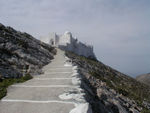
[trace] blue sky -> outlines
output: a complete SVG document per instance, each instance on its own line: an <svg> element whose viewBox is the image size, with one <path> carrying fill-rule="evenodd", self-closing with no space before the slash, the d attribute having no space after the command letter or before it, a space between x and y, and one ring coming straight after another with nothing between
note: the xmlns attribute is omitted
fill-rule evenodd
<svg viewBox="0 0 150 113"><path fill-rule="evenodd" d="M61 34L67 30L71 31L78 39L82 41L94 45L94 50L99 60L108 65L126 74L133 76L133 77L137 75L150 72L150 0L0 0L0 22L5 25L13 27L18 30L27 32L38 38L51 32L57 32Z"/></svg>

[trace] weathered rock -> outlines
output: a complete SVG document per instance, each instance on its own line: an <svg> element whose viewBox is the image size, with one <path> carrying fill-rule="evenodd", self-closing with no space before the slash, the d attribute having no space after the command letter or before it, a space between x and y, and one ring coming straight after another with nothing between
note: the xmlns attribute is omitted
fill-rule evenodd
<svg viewBox="0 0 150 113"><path fill-rule="evenodd" d="M32 73L40 72L40 68L45 65L49 63L53 57L56 52L56 50L52 47L51 46L40 41L34 38L30 35L26 33L24 33L17 31L10 27L5 27L4 25L0 24L0 74L4 77L19 77L23 75L23 73Z"/></svg>
<svg viewBox="0 0 150 113"><path fill-rule="evenodd" d="M145 101L143 103L146 108L150 109L150 103L149 103Z"/></svg>
<svg viewBox="0 0 150 113"><path fill-rule="evenodd" d="M84 57L79 56L75 54L69 53L71 52L66 52L66 54L72 61L72 62L80 67L80 71L79 71L82 76L83 81L81 85L86 89L86 93L89 95L86 98L88 102L92 105L92 109L94 113L141 113L146 108L150 110L148 101L150 100L150 87L139 82L138 82L134 79L115 70L110 67L105 65L102 63L98 61L91 60ZM142 101L146 97L147 100L141 105L138 104L138 101ZM143 96L142 98L140 97Z"/></svg>

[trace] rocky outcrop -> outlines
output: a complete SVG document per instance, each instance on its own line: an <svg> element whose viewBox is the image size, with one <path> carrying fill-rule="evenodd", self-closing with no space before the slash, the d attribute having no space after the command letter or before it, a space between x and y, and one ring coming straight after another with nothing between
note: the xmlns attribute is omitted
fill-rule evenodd
<svg viewBox="0 0 150 113"><path fill-rule="evenodd" d="M150 86L150 73L147 74L141 75L140 75L136 77L137 80L141 82Z"/></svg>
<svg viewBox="0 0 150 113"><path fill-rule="evenodd" d="M40 72L40 68L45 65L49 63L53 57L56 52L56 50L52 47L51 46L40 41L34 38L30 35L26 33L23 33L19 31L17 31L10 27L5 27L4 25L0 24L0 75L3 77L19 77L23 75L25 73L30 73L34 74Z"/></svg>
<svg viewBox="0 0 150 113"><path fill-rule="evenodd" d="M86 90L87 95L86 100L90 103L92 107L93 113L149 113L150 107L149 105L150 101L150 87L139 82L134 79L115 70L110 67L105 65L102 63L98 61L89 59L85 57L79 56L75 54L66 51L66 55L72 60L73 64L78 65L80 73L82 76L82 81L83 81L81 86Z"/></svg>

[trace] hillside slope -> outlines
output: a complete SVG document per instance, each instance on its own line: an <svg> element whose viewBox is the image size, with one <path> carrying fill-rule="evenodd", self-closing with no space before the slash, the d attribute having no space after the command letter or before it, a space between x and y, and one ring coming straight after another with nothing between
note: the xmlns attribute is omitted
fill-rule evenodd
<svg viewBox="0 0 150 113"><path fill-rule="evenodd" d="M4 25L0 24L0 76L3 77L9 78L12 77L18 77L22 76L23 73L30 73L34 74L41 71L39 69L43 66L49 63L53 57L56 52L56 50L52 47L34 38L30 35L26 33L23 33L19 31L17 31L10 27L5 27Z"/></svg>
<svg viewBox="0 0 150 113"><path fill-rule="evenodd" d="M150 87L137 81L136 80L117 71L108 66L107 66L102 63L98 61L93 60L68 52L66 52L66 54L72 61L72 62L80 67L80 73L82 76L83 81L82 86L86 89L86 93L90 96L86 97L88 102L89 101L91 103L92 107L94 113L150 113Z"/></svg>
<svg viewBox="0 0 150 113"><path fill-rule="evenodd" d="M137 80L150 86L150 73L147 74L141 75L140 75L136 77L136 81Z"/></svg>

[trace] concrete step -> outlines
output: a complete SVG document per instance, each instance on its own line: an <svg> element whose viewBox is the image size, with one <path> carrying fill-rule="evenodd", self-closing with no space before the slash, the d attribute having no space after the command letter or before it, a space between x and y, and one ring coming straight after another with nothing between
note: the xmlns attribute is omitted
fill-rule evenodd
<svg viewBox="0 0 150 113"><path fill-rule="evenodd" d="M65 71L67 72L57 72L45 71L44 75L45 74L51 74L49 75L54 74L70 74L70 75L74 72L67 71L69 72Z"/></svg>
<svg viewBox="0 0 150 113"><path fill-rule="evenodd" d="M69 73L52 73L54 74L50 73L51 74L46 73L48 74L43 74L35 76L35 78L71 78L71 74Z"/></svg>
<svg viewBox="0 0 150 113"><path fill-rule="evenodd" d="M21 83L21 85L72 85L72 79L70 78L71 79L67 78L62 79L58 78L53 78L55 79L47 78L42 78L44 79L40 78L35 78L33 79L28 81L24 83ZM18 83L17 85L19 85Z"/></svg>
<svg viewBox="0 0 150 113"><path fill-rule="evenodd" d="M46 70L44 71L46 72L72 72L72 68L50 68Z"/></svg>
<svg viewBox="0 0 150 113"><path fill-rule="evenodd" d="M52 85L48 87L48 85L45 85L45 87L41 85L34 87L33 85L32 87L28 86L27 87L23 86L21 88L21 84L19 88L18 84L17 86L12 86L8 89L8 93L6 97L3 98L3 100L24 100L39 101L49 101L51 100L62 101L59 97L59 95L63 95L62 94L71 90L79 91L74 87L68 86L66 85L61 87L58 85L56 85L52 86Z"/></svg>
<svg viewBox="0 0 150 113"><path fill-rule="evenodd" d="M52 65L54 66L48 66L43 68L43 71L52 70L52 69L55 70L53 69L57 70L55 69L59 70L63 70L61 71L66 70L72 70L72 66L68 67L60 66Z"/></svg>
<svg viewBox="0 0 150 113"><path fill-rule="evenodd" d="M0 102L0 113L69 113L71 109L75 108L74 107L74 104L68 103L53 102L45 103L47 102L43 103L40 103L36 102L38 103L24 102Z"/></svg>

